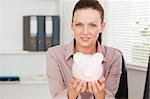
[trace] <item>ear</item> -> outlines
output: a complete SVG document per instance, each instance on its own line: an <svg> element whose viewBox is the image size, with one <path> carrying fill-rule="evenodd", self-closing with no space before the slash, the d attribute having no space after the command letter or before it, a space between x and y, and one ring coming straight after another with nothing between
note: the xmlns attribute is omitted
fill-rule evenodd
<svg viewBox="0 0 150 99"><path fill-rule="evenodd" d="M98 62L102 62L104 57L103 58L103 54L101 53L96 53L92 56L93 60L94 60Z"/></svg>
<svg viewBox="0 0 150 99"><path fill-rule="evenodd" d="M102 33L104 31L105 27L105 22L102 22L101 25L100 32L98 33Z"/></svg>
<svg viewBox="0 0 150 99"><path fill-rule="evenodd" d="M80 63L82 60L83 62L83 60L85 57L83 53L79 52L78 52L73 55L73 59L75 63Z"/></svg>

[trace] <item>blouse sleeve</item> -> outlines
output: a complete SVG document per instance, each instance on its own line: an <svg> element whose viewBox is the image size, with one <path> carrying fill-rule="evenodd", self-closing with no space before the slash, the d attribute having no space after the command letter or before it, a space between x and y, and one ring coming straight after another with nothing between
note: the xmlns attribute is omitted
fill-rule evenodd
<svg viewBox="0 0 150 99"><path fill-rule="evenodd" d="M105 99L115 99L115 95L118 89L120 78L121 74L122 62L122 58L121 53L117 50L115 50L112 56L113 57L109 57L111 61L110 62L110 67L108 71L108 75L106 79L105 85L106 93Z"/></svg>
<svg viewBox="0 0 150 99"><path fill-rule="evenodd" d="M67 89L63 80L58 64L55 53L54 52L53 48L49 48L47 52L47 73L49 85L49 88L51 93L52 99L67 99Z"/></svg>

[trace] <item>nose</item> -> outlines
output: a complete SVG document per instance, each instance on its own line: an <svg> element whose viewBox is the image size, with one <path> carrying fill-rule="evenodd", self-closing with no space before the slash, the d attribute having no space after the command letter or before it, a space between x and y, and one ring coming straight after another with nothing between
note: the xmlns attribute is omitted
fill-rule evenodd
<svg viewBox="0 0 150 99"><path fill-rule="evenodd" d="M84 28L82 32L82 34L86 35L89 34L89 30L88 26L84 26Z"/></svg>

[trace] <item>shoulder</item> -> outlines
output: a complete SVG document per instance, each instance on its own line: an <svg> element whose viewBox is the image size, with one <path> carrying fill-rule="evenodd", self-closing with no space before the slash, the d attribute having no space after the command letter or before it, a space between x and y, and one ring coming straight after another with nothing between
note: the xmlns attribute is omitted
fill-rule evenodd
<svg viewBox="0 0 150 99"><path fill-rule="evenodd" d="M120 50L116 48L105 46L103 46L102 49L102 51L106 57L115 58L121 58L122 54Z"/></svg>
<svg viewBox="0 0 150 99"><path fill-rule="evenodd" d="M58 51L65 50L67 45L55 45L57 46L49 47L47 51L47 52L52 51Z"/></svg>
<svg viewBox="0 0 150 99"><path fill-rule="evenodd" d="M63 45L59 45L51 47L48 48L47 53L48 56L55 56L60 55L64 53L65 53L66 50L68 46L69 45L65 44Z"/></svg>
<svg viewBox="0 0 150 99"><path fill-rule="evenodd" d="M115 74L117 73L121 73L122 63L122 55L120 51L120 50L117 49L112 47L104 46L105 52L104 56L105 54L104 59L105 57L105 64L106 62L105 67L107 71L108 68L108 71L110 67L112 71L111 72Z"/></svg>

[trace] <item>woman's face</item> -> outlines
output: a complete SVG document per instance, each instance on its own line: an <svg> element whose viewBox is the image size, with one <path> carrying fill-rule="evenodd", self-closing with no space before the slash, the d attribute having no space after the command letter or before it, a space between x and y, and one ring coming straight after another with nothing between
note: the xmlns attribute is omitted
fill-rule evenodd
<svg viewBox="0 0 150 99"><path fill-rule="evenodd" d="M105 24L103 23L101 23L101 17L100 13L96 10L91 8L87 8L85 9L80 9L75 11L72 23L72 26L71 26L74 33L75 38L76 42L77 45L81 47L89 47L96 44L96 41L99 35L99 33L102 33L104 29Z"/></svg>

